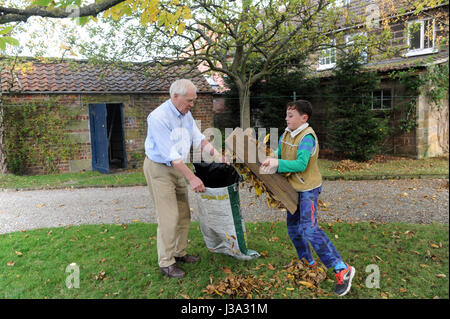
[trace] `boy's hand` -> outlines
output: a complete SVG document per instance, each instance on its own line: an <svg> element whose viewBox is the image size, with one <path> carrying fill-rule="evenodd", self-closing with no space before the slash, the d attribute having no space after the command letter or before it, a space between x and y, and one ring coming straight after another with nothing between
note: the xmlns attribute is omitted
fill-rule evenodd
<svg viewBox="0 0 450 319"><path fill-rule="evenodd" d="M278 166L278 159L276 158L267 158L261 165L260 169L260 173L263 174L273 174L277 172Z"/></svg>

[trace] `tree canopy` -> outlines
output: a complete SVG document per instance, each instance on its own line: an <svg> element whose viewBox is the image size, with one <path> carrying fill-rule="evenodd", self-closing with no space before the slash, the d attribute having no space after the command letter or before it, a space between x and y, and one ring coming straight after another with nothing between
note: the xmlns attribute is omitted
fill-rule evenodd
<svg viewBox="0 0 450 319"><path fill-rule="evenodd" d="M304 65L312 53L329 46L328 37L335 27L350 17L343 18L342 7L335 6L335 0L301 0L255 1L197 0L195 1L174 1L164 4L165 13L161 13L159 21L151 25L135 23L128 19L121 22L111 21L111 28L107 30L95 26L91 29L93 38L99 34L103 36L108 32L108 39L124 39L119 45L113 40L102 44L96 40L84 44L76 41L86 55L111 63L115 60L130 60L134 56L140 57L144 65L160 65L164 66L185 65L192 66L191 71L197 71L198 65L203 65L206 72L217 72L231 79L238 89L241 107L240 116L243 128L250 127L250 114L249 99L251 87L255 82L281 68L293 68ZM184 18L174 29L166 26L179 17ZM258 63L258 69L249 67ZM188 13L184 8L191 8Z"/></svg>

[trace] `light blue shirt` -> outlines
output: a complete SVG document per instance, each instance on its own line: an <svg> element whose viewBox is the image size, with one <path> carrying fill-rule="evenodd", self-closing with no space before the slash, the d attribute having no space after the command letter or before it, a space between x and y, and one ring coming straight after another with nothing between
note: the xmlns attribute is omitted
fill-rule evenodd
<svg viewBox="0 0 450 319"><path fill-rule="evenodd" d="M147 136L145 142L145 150L146 156L155 162L163 163L171 167L171 162L175 160L180 160L187 161L190 153L190 149L192 145L196 148L200 146L201 142L205 137L198 128L190 111L184 115L180 113L169 99L154 110L148 115L147 120L148 127Z"/></svg>

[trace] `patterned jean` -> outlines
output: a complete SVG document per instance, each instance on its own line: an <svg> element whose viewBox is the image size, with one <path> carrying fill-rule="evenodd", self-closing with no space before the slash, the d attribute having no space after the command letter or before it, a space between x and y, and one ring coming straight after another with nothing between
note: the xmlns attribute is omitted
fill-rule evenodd
<svg viewBox="0 0 450 319"><path fill-rule="evenodd" d="M314 261L309 244L310 242L315 251L324 265L328 268L334 267L338 263L343 260L332 243L323 230L319 228L317 221L318 198L322 188L321 186L310 191L303 192L299 192L299 202L297 211L293 214L287 212L287 228L289 236L295 247L300 261L303 258L310 263Z"/></svg>

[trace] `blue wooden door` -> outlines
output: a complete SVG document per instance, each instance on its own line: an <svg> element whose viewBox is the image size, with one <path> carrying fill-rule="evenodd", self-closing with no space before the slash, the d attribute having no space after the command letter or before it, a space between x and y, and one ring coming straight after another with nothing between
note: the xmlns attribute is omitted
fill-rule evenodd
<svg viewBox="0 0 450 319"><path fill-rule="evenodd" d="M107 109L105 103L100 103L98 104L89 104L90 128L91 139L92 161L92 169L106 174L110 172L109 165L108 143L107 124Z"/></svg>

